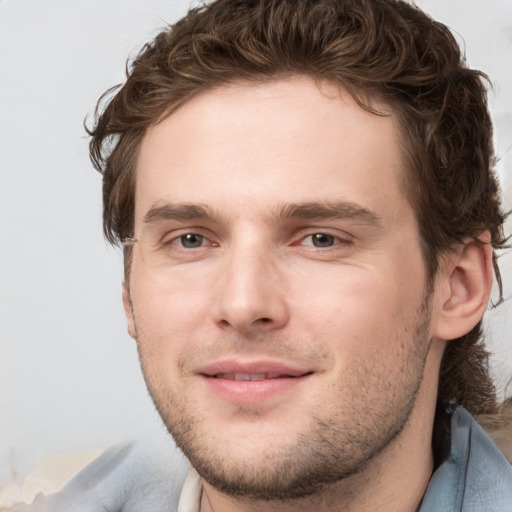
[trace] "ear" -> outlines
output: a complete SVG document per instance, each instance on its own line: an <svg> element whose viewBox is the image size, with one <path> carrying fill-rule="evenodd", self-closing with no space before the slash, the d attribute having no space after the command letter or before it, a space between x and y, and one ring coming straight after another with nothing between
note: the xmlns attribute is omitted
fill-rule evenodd
<svg viewBox="0 0 512 512"><path fill-rule="evenodd" d="M123 283L122 296L123 305L127 321L127 329L129 334L133 339L137 340L137 333L134 314L133 304L129 288L126 282Z"/></svg>
<svg viewBox="0 0 512 512"><path fill-rule="evenodd" d="M454 252L447 255L443 260L436 279L435 288L436 313L432 333L434 337L445 340L449 340L458 338L469 332L481 319L487 306L492 286L493 274L493 250L490 243L491 239L489 232L484 232L479 236L478 240L468 239L456 247Z"/></svg>

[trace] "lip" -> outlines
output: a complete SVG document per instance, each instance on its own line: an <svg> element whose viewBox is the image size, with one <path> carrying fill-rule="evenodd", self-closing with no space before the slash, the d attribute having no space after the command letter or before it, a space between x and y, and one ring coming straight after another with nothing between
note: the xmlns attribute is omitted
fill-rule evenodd
<svg viewBox="0 0 512 512"><path fill-rule="evenodd" d="M247 362L233 361L219 361L201 368L197 373L211 392L223 400L237 404L256 404L281 396L285 396L309 379L314 372L310 369L275 361L260 361Z"/></svg>

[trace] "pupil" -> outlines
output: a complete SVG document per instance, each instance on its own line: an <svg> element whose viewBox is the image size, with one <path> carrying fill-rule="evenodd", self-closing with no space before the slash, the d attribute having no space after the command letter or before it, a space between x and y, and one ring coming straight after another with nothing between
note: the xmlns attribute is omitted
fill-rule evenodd
<svg viewBox="0 0 512 512"><path fill-rule="evenodd" d="M317 247L328 247L332 246L334 241L334 237L333 236L321 233L316 233L318 234L313 235L313 245Z"/></svg>
<svg viewBox="0 0 512 512"><path fill-rule="evenodd" d="M188 248L196 248L201 246L203 242L203 237L199 235L193 234L182 235L181 240L183 247Z"/></svg>

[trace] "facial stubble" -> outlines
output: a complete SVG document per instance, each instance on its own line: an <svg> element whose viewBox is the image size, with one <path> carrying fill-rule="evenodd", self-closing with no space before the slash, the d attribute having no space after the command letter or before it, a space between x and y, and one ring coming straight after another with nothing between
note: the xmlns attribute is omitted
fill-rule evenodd
<svg viewBox="0 0 512 512"><path fill-rule="evenodd" d="M382 358L373 358L374 367L368 367L363 356L358 360L363 364L352 364L340 381L339 386L330 396L344 396L344 400L340 400L340 408L330 415L320 414L325 409L318 406L316 414L312 414L308 429L302 432L291 443L285 431L281 433L283 442L279 444L276 438L269 440L269 445L251 456L237 459L229 445L232 440L225 440L225 444L213 441L211 433L204 424L204 413L197 410L180 392L165 385L165 377L155 370L151 360L158 356L147 351L143 333L136 323L138 348L142 371L151 397L170 434L202 478L219 491L233 497L258 500L294 500L320 493L328 486L361 472L400 435L410 418L423 378L424 369L430 346L429 330L430 316L429 298L427 295L418 311L415 320L402 328L402 332L397 335L395 365L381 366ZM241 407L238 412L252 422L264 421L264 414ZM280 346L280 353L286 353L286 343L273 340L270 346ZM244 440L233 440L235 444Z"/></svg>

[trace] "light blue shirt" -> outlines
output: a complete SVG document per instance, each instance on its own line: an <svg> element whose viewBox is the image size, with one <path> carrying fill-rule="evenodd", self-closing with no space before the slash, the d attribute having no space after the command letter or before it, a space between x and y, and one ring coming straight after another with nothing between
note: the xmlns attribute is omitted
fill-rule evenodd
<svg viewBox="0 0 512 512"><path fill-rule="evenodd" d="M445 460L433 474L422 503L419 512L512 512L512 466L467 411L460 406L453 414L451 422L451 448L449 457Z"/></svg>
<svg viewBox="0 0 512 512"><path fill-rule="evenodd" d="M167 440L166 444L155 447L154 443L140 442L110 449L85 469L58 493L38 500L30 507L23 506L13 510L36 512L139 512L176 512L189 465L185 457ZM451 425L451 450L449 456L434 473L418 512L512 512L512 467L472 417L462 408L458 408L452 416Z"/></svg>

